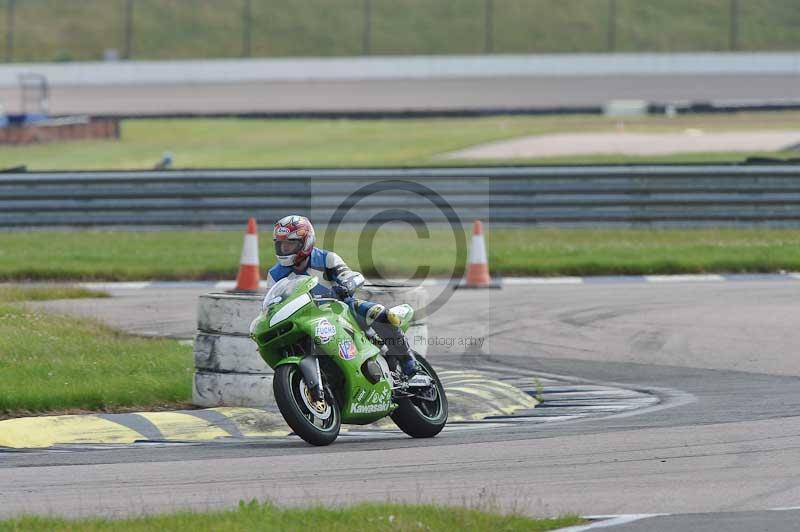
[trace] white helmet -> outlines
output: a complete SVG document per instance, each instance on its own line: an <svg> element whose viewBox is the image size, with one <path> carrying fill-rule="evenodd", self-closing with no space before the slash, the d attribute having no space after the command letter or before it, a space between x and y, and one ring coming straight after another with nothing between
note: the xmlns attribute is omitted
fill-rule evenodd
<svg viewBox="0 0 800 532"><path fill-rule="evenodd" d="M297 266L310 256L315 244L315 234L313 226L307 218L299 215L290 215L282 218L275 223L273 235L276 256L278 263L284 266Z"/></svg>

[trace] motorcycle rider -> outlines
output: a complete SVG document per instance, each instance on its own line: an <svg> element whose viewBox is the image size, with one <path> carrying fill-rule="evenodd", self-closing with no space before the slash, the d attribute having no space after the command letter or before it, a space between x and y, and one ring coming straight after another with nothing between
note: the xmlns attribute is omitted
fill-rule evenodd
<svg viewBox="0 0 800 532"><path fill-rule="evenodd" d="M417 373L417 362L405 336L400 327L401 318L391 310L378 303L353 298L355 290L365 282L361 273L353 272L337 253L315 247L315 233L311 222L305 217L297 215L287 215L274 224L273 237L277 262L268 272L267 281L268 289L281 279L304 275L317 277L318 283L312 291L313 295L325 297L337 296L349 305L352 311L358 316L381 337L388 349L387 354L396 358L404 376L409 379Z"/></svg>

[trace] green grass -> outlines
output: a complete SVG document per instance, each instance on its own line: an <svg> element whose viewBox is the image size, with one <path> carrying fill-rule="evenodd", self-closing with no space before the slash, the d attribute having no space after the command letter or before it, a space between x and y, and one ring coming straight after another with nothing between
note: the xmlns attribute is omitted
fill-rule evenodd
<svg viewBox="0 0 800 532"><path fill-rule="evenodd" d="M443 160L436 157L442 154L487 142L523 136L567 132L612 132L617 130L618 121L601 116L576 115L556 117L508 116L457 119L381 120L246 120L224 119L168 120L129 120L122 122L121 140L81 141L8 147L0 148L0 168L25 165L34 170L150 169L160 159L164 151L172 152L175 166L181 168L300 167L327 166L389 166L476 163L472 161ZM709 131L735 131L761 129L797 129L800 112L744 113L729 115L684 115L670 119L658 115L625 121L625 131L638 133L678 132L691 128ZM679 162L709 159L716 161L740 161L751 155L782 155L777 153L753 153L692 154L658 157L662 161ZM642 157L620 156L599 156L606 162L643 161ZM588 158L565 157L557 159L532 159L527 162L575 162ZM484 161L479 164L494 164L498 161Z"/></svg>
<svg viewBox="0 0 800 532"><path fill-rule="evenodd" d="M125 49L124 0L17 0L14 21L14 61L101 60L104 48ZM132 52L135 59L237 57L243 54L243 0L138 0L134 3ZM252 2L250 50L253 56L344 56L364 53L364 0L259 0ZM374 54L463 54L485 52L485 0L372 0L370 52ZM491 50L496 53L568 52L603 52L609 50L607 0L494 0ZM673 51L726 50L730 48L730 0L616 0L616 51ZM738 49L745 50L791 50L800 48L800 14L793 0L740 1ZM5 43L9 0L0 0L0 42Z"/></svg>
<svg viewBox="0 0 800 532"><path fill-rule="evenodd" d="M538 230L523 230L522 235L511 230L491 232L487 237L491 270L510 275L518 274L539 275L625 275L648 274L775 272L783 270L800 272L800 230L738 229L659 230L575 230L542 229Z"/></svg>
<svg viewBox="0 0 800 532"><path fill-rule="evenodd" d="M192 348L180 345L175 340L137 338L126 335L93 321L43 313L12 303L25 299L58 299L70 297L103 297L102 293L66 288L2 287L0 293L0 419L30 414L77 411L115 411L121 409L173 407L186 404L191 398Z"/></svg>
<svg viewBox="0 0 800 532"><path fill-rule="evenodd" d="M592 275L727 272L771 272L783 270L800 271L800 230L735 229L660 230L517 229L491 229L486 233L491 271L504 275ZM242 242L242 232L236 231L98 232L64 232L0 233L0 280L150 280L233 279L236 275ZM385 276L408 276L420 266L428 266L432 276L447 276L455 269L456 244L452 232L441 229L432 230L429 238L418 239L411 230L382 229L376 233L372 252L359 242L361 233L341 230L332 246L320 233L319 242L335 250L353 267L372 277L379 273ZM267 236L263 232L260 257L263 272L275 262Z"/></svg>
<svg viewBox="0 0 800 532"><path fill-rule="evenodd" d="M303 531L321 529L331 532L368 531L483 531L488 530L508 532L518 531L539 532L580 524L583 520L574 515L551 519L535 519L519 515L509 515L474 509L428 505L407 505L388 503L381 504L367 503L339 508L320 507L282 508L268 503L260 504L253 502L248 504L241 503L236 510L208 513L184 512L178 514L116 520L102 519L67 520L56 518L27 517L0 522L0 531L72 531L79 530L89 532L114 531L191 531Z"/></svg>
<svg viewBox="0 0 800 532"><path fill-rule="evenodd" d="M65 299L98 298L106 298L111 296L106 292L77 287L59 285L49 286L38 286L0 285L0 303L18 302L27 301L39 301Z"/></svg>
<svg viewBox="0 0 800 532"><path fill-rule="evenodd" d="M235 279L241 251L243 232L231 231L206 231L114 232L73 231L63 232L0 233L0 280L93 280L190 279ZM268 264L270 246L261 244L262 263Z"/></svg>

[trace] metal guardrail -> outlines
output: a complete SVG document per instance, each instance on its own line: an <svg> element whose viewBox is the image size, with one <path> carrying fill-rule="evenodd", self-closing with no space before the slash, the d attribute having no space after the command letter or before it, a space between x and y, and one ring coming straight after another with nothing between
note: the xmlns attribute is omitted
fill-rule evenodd
<svg viewBox="0 0 800 532"><path fill-rule="evenodd" d="M475 218L502 225L587 226L800 226L800 165L670 165L658 166L408 168L398 169L208 170L128 172L55 172L0 174L0 228L87 226L139 227L144 226L241 226L249 215L268 222L292 212L307 213L322 226L347 210L343 223L377 225L395 220L413 222L420 218L430 223L468 222ZM369 195L377 185L388 190Z"/></svg>

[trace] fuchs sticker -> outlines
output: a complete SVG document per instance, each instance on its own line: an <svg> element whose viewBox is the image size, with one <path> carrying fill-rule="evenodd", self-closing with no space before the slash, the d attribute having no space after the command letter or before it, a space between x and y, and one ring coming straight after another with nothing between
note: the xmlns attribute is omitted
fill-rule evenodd
<svg viewBox="0 0 800 532"><path fill-rule="evenodd" d="M318 339L320 344L326 344L335 336L336 332L336 327L332 324L326 319L321 319L317 324L315 331L315 335Z"/></svg>
<svg viewBox="0 0 800 532"><path fill-rule="evenodd" d="M355 358L357 353L356 348L354 344L351 340L345 340L339 343L339 356L344 360L351 360Z"/></svg>

